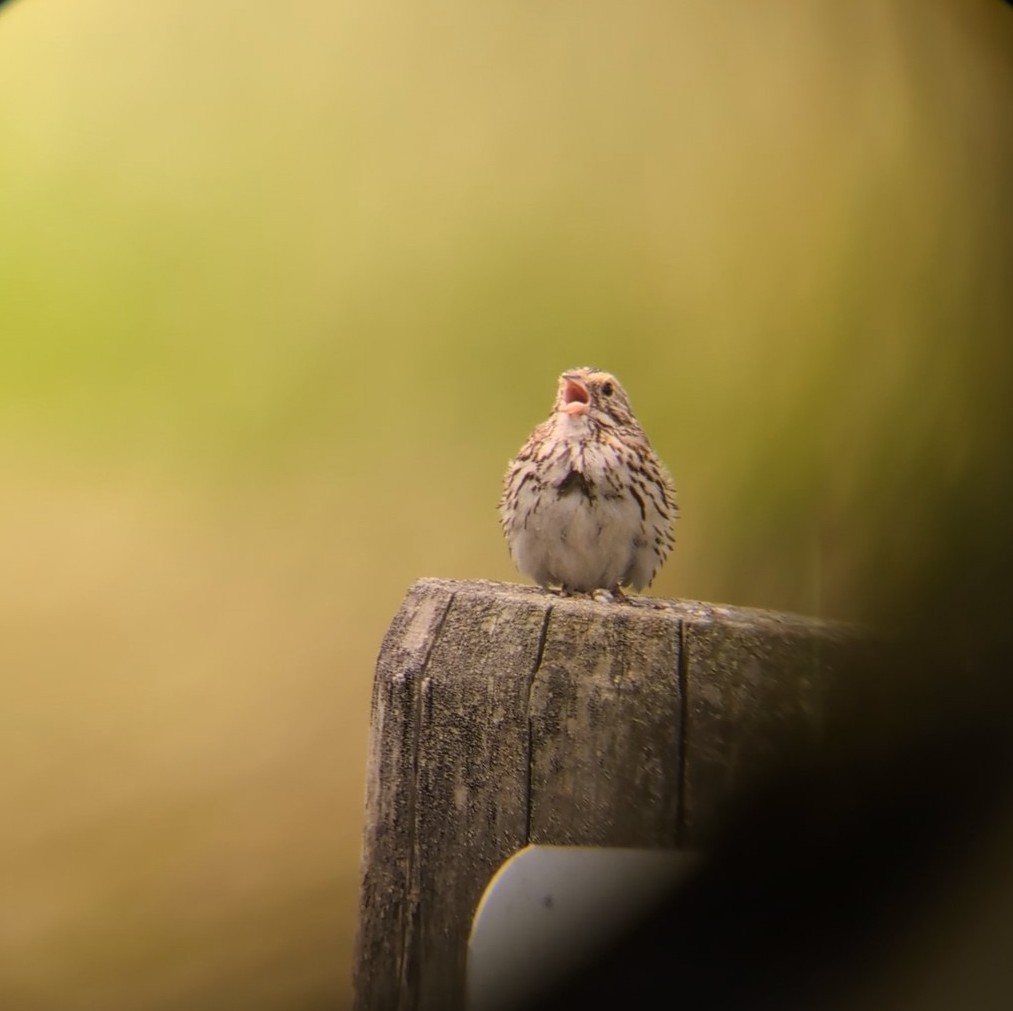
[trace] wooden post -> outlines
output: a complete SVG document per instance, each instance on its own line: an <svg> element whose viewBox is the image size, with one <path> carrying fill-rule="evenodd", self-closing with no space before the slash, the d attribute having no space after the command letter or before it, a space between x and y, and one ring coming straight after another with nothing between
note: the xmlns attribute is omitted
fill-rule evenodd
<svg viewBox="0 0 1013 1011"><path fill-rule="evenodd" d="M355 972L357 1011L457 1011L463 1007L467 939L476 906L491 876L510 855L529 843L639 847L699 846L729 795L786 740L817 740L827 682L846 662L856 632L842 624L764 611L640 597L625 605L554 596L537 589L502 584L424 579L412 586L384 639L376 667L368 764L360 920Z"/></svg>

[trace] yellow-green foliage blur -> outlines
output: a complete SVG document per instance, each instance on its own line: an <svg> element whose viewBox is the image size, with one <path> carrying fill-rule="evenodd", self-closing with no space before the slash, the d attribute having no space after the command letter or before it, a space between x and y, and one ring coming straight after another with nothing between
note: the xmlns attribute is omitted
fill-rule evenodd
<svg viewBox="0 0 1013 1011"><path fill-rule="evenodd" d="M923 510L948 509L955 529L975 529L989 490L975 483L1004 438L991 413L1004 403L1013 288L1013 10L999 2L709 3L314 3L19 0L0 12L0 876L0 1006L17 1011L343 1008L349 999L372 660L404 591L420 575L515 580L495 514L502 471L533 425L547 414L561 369L590 363L617 373L680 491L678 545L651 592L871 620L883 595L918 577L930 531Z"/></svg>

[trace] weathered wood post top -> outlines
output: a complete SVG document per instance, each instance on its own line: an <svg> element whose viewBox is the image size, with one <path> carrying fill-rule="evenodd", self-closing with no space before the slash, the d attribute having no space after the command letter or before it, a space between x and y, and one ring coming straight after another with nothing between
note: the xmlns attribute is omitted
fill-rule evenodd
<svg viewBox="0 0 1013 1011"><path fill-rule="evenodd" d="M367 779L360 927L356 958L356 1000L359 1010L420 1008L449 1011L463 1007L466 947L472 916L491 875L508 857L529 843L626 847L696 846L738 780L771 755L785 737L818 736L827 681L845 665L856 632L847 625L766 611L640 597L623 604L556 596L537 589L504 584L423 579L411 587L382 644L374 683Z"/></svg>

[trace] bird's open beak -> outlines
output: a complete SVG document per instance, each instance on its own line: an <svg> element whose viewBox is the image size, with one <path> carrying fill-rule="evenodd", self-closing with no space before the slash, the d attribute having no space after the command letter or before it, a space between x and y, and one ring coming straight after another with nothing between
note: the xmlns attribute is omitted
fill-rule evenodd
<svg viewBox="0 0 1013 1011"><path fill-rule="evenodd" d="M590 402L590 396L586 385L574 374L564 374L561 378L561 403L560 410L572 416L585 414L589 410Z"/></svg>

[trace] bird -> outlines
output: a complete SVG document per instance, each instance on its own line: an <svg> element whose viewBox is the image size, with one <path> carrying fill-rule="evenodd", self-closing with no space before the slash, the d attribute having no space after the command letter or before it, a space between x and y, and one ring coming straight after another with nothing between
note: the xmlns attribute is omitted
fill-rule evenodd
<svg viewBox="0 0 1013 1011"><path fill-rule="evenodd" d="M542 587L565 596L578 593L624 601L627 586L639 591L647 588L674 545L674 526L678 513L674 483L634 415L627 392L613 374L590 367L577 367L561 374L550 418L535 427L506 472L499 507L501 524L515 567Z"/></svg>

